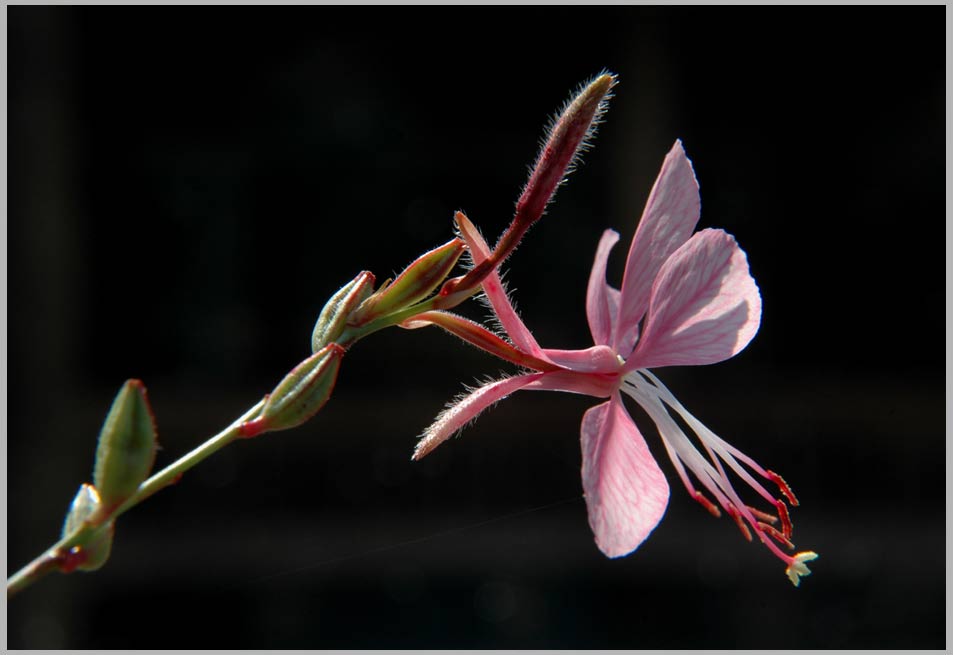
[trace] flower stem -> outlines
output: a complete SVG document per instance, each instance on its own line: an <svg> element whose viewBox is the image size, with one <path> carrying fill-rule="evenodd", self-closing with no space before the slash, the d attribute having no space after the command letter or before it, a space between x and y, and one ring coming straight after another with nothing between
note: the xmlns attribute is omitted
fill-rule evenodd
<svg viewBox="0 0 953 655"><path fill-rule="evenodd" d="M177 482L184 473L240 436L240 428L242 424L252 418L260 411L264 404L264 400L257 403L223 431L212 437L195 449L180 458L142 483L135 494L122 503L108 518L115 518L143 501L161 489Z"/></svg>
<svg viewBox="0 0 953 655"><path fill-rule="evenodd" d="M343 348L348 348L356 342L370 334L391 326L397 325L408 319L423 313L439 309L447 309L458 305L468 298L476 294L481 288L482 277L474 285L454 292L449 297L438 294L416 304L380 318L358 327L348 325L337 341Z"/></svg>
<svg viewBox="0 0 953 655"><path fill-rule="evenodd" d="M64 539L39 556L8 579L7 586L7 595L8 599L31 584L58 568L59 560L56 554L62 546L69 547Z"/></svg>
<svg viewBox="0 0 953 655"><path fill-rule="evenodd" d="M7 582L7 595L8 599L52 571L62 569L67 554L75 547L94 539L98 530L104 529L117 517L145 500L158 491L178 481L184 473L205 459L241 436L241 425L256 415L265 404L262 399L228 427L143 482L134 494L113 510L96 518L95 526L88 524L71 534L64 537L9 578Z"/></svg>

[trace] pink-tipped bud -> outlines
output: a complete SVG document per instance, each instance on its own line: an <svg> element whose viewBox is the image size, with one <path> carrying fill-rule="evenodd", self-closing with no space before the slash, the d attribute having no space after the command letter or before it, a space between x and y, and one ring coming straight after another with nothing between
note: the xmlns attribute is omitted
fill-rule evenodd
<svg viewBox="0 0 953 655"><path fill-rule="evenodd" d="M465 249L464 242L457 237L449 242L421 256L411 264L389 285L384 285L353 312L347 322L348 325L357 326L363 325L375 319L390 315L414 304L428 297L446 278L456 264Z"/></svg>
<svg viewBox="0 0 953 655"><path fill-rule="evenodd" d="M362 271L359 275L334 294L328 301L319 315L312 334L312 352L316 353L330 343L335 342L344 331L348 319L355 309L371 295L375 279L374 275L367 271Z"/></svg>
<svg viewBox="0 0 953 655"><path fill-rule="evenodd" d="M324 405L330 397L335 384L345 350L336 343L331 343L312 355L297 366L280 382L268 397L258 417L242 426L241 431L242 436L249 437L265 432L283 430L296 427L304 423L316 414Z"/></svg>

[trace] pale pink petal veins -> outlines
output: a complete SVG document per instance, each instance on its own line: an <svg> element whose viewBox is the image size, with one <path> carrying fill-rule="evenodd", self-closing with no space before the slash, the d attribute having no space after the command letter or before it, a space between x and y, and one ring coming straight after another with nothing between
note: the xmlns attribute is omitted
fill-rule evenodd
<svg viewBox="0 0 953 655"><path fill-rule="evenodd" d="M637 327L646 310L652 285L660 268L672 253L688 240L694 230L700 215L700 201L697 182L690 162L685 154L680 141L676 142L666 158L651 192L628 254L621 292L622 304L614 338L615 349L624 357L628 357L638 336Z"/></svg>
<svg viewBox="0 0 953 655"><path fill-rule="evenodd" d="M597 345L607 345L611 343L613 326L618 313L619 292L611 293L606 281L606 270L608 257L613 247L619 239L618 233L612 230L606 230L603 234L597 248L588 284L586 305L587 317L593 341Z"/></svg>
<svg viewBox="0 0 953 655"><path fill-rule="evenodd" d="M669 497L669 489L666 479L649 450L644 439L624 408L620 397L617 392L610 400L587 411L583 418L581 429L582 461L582 478L588 512L589 522L600 550L609 557L623 556L635 550L648 536L664 515Z"/></svg>
<svg viewBox="0 0 953 655"><path fill-rule="evenodd" d="M542 357L541 349L530 331L521 320L507 294L497 271L493 270L482 282L483 290L504 330L516 346L526 352L537 357ZM477 229L465 215L458 213L456 219L461 235L469 249L474 265L478 265L490 255L490 249Z"/></svg>
<svg viewBox="0 0 953 655"><path fill-rule="evenodd" d="M635 351L626 363L626 370L676 365L694 365L709 364L725 360L740 352L752 339L760 326L761 302L759 290L749 271L746 255L737 245L733 237L721 230L707 229L696 234L665 262L653 286L643 334Z"/></svg>

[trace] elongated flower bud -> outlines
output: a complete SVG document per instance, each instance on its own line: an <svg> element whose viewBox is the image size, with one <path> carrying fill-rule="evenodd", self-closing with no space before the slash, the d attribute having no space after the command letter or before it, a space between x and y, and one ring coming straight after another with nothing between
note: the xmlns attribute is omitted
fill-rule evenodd
<svg viewBox="0 0 953 655"><path fill-rule="evenodd" d="M449 242L424 254L407 267L391 284L385 285L367 300L353 313L348 321L349 325L358 326L363 325L375 319L392 314L428 297L446 278L457 262L465 249L464 242L457 237Z"/></svg>
<svg viewBox="0 0 953 655"><path fill-rule="evenodd" d="M115 525L111 521L97 536L95 540L74 548L69 552L63 554L60 568L66 573L74 570L93 571L104 565L110 555ZM93 485L84 483L73 500L64 522L62 537L68 537L81 530L93 519L102 506L99 494Z"/></svg>
<svg viewBox="0 0 953 655"><path fill-rule="evenodd" d="M157 437L154 419L143 383L135 379L127 381L117 395L106 418L99 437L94 468L94 484L103 505L108 511L120 504L135 493L139 486L148 476L154 463L157 449Z"/></svg>
<svg viewBox="0 0 953 655"><path fill-rule="evenodd" d="M571 98L549 130L545 143L540 151L527 183L517 203L513 220L499 240L490 256L463 276L449 280L440 291L442 296L463 292L479 285L489 272L503 262L516 247L526 232L543 214L558 187L572 170L581 152L587 148L606 109L611 90L616 84L616 75L603 73L584 86Z"/></svg>
<svg viewBox="0 0 953 655"><path fill-rule="evenodd" d="M616 76L608 73L603 73L584 86L567 104L549 131L549 135L538 156L530 177L517 204L513 222L497 246L498 251L505 240L515 238L514 246L528 227L540 218L559 185L572 170L580 152L586 148L607 106L610 91L616 83Z"/></svg>
<svg viewBox="0 0 953 655"><path fill-rule="evenodd" d="M371 295L375 279L372 273L364 270L353 280L344 286L329 299L319 315L312 334L312 352L316 353L330 343L336 341L345 329L347 321L352 312Z"/></svg>
<svg viewBox="0 0 953 655"><path fill-rule="evenodd" d="M250 438L264 432L283 430L296 427L306 422L322 408L332 393L345 350L336 343L331 343L312 355L297 366L284 378L268 396L260 414L257 418L242 425L240 431L241 437Z"/></svg>

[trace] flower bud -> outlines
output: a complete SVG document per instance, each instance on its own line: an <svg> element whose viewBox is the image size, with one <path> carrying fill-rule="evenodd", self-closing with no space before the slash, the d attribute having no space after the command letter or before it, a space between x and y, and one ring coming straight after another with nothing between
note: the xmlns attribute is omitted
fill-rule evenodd
<svg viewBox="0 0 953 655"><path fill-rule="evenodd" d="M62 569L66 572L73 570L93 571L101 567L107 560L110 554L115 525L111 522L100 531L95 540L73 548L63 561L70 563ZM85 527L93 518L102 506L99 494L93 485L84 483L72 502L64 523L61 536L65 538L74 534Z"/></svg>
<svg viewBox="0 0 953 655"><path fill-rule="evenodd" d="M117 395L103 425L99 438L94 469L94 484L104 507L111 510L133 495L149 474L154 463L157 447L157 437L154 419L143 383L138 380L127 380Z"/></svg>
<svg viewBox="0 0 953 655"><path fill-rule="evenodd" d="M514 220L508 232L513 232L513 247L518 243L520 235L534 222L539 219L558 187L572 170L581 151L585 150L606 108L611 89L616 85L616 75L603 73L582 87L578 93L566 104L559 117L552 125L547 138L538 156L530 177L517 203Z"/></svg>
<svg viewBox="0 0 953 655"><path fill-rule="evenodd" d="M262 432L289 429L303 424L318 412L328 400L333 390L345 349L335 343L331 343L312 355L297 366L282 380L268 397L258 418L242 426L242 434L246 437L254 436Z"/></svg>
<svg viewBox="0 0 953 655"><path fill-rule="evenodd" d="M441 290L441 295L447 296L474 288L493 270L503 262L516 247L529 228L540 219L559 186L572 171L581 152L586 150L606 109L617 79L613 73L603 73L581 87L565 106L551 126L531 172L530 177L517 202L513 220L499 239L492 253L463 276L450 280Z"/></svg>
<svg viewBox="0 0 953 655"><path fill-rule="evenodd" d="M319 315L312 334L312 352L316 353L330 343L336 341L343 331L348 318L355 309L369 297L372 292L375 279L372 273L364 270L353 280L336 292L328 301Z"/></svg>
<svg viewBox="0 0 953 655"><path fill-rule="evenodd" d="M423 255L406 268L391 284L382 286L375 294L370 297L353 313L348 321L349 325L358 326L363 325L375 319L392 314L426 298L442 283L453 268L465 249L464 242L457 237L449 242Z"/></svg>

